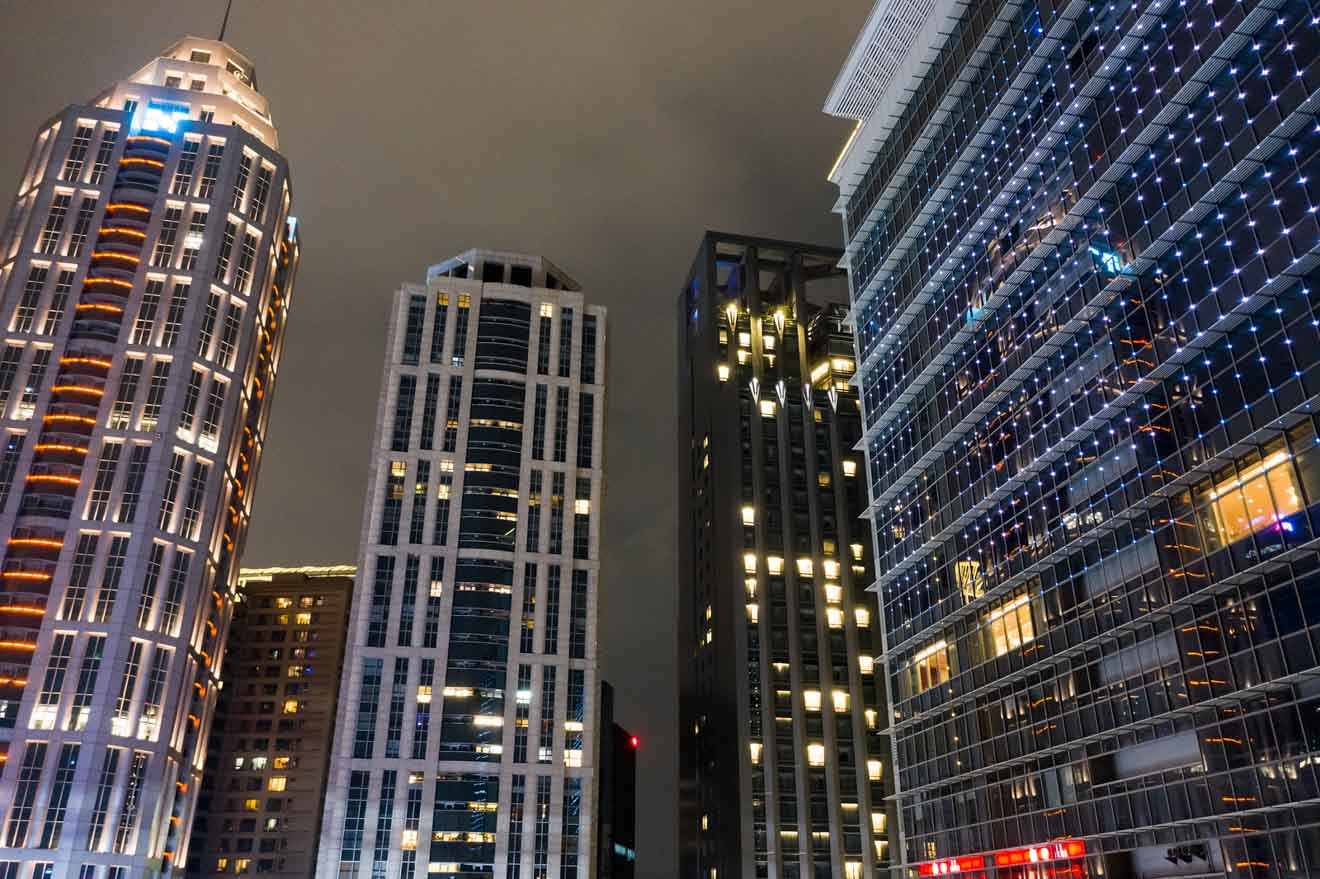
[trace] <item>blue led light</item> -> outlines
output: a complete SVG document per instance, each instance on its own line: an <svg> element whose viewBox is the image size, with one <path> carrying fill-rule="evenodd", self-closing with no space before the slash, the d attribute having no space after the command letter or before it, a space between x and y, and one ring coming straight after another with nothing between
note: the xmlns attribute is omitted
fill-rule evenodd
<svg viewBox="0 0 1320 879"><path fill-rule="evenodd" d="M185 104L155 101L150 101L146 107L140 110L135 120L134 129L141 131L175 134L179 122L188 119L191 114L191 108Z"/></svg>

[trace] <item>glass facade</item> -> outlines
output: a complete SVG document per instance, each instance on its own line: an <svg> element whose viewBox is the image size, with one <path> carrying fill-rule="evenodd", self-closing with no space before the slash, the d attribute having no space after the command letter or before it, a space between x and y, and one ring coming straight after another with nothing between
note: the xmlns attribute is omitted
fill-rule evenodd
<svg viewBox="0 0 1320 879"><path fill-rule="evenodd" d="M1319 743L1316 637L1320 627L1320 450L1312 404L1320 390L1320 224L1320 128L1314 115L1320 72L1317 8L1300 0L1115 3L995 1L933 11L911 48L930 59L906 80L901 72L858 128L831 176L841 190L875 554L885 661L876 667L888 688L897 805L896 875L1320 877L1319 782L1311 769Z"/></svg>
<svg viewBox="0 0 1320 879"><path fill-rule="evenodd" d="M679 301L679 479L680 875L704 877L828 877L874 875L888 864L887 770L889 746L881 733L884 698L872 673L880 651L873 597L864 591L873 579L870 549L858 518L867 504L855 447L863 431L858 397L849 380L854 366L851 334L844 328L846 286L835 249L707 233Z"/></svg>
<svg viewBox="0 0 1320 879"><path fill-rule="evenodd" d="M0 875L102 879L133 875L182 876L220 674L300 249L288 175L265 99L252 85L252 64L226 43L187 37L89 103L67 107L43 125L0 238L0 323L6 331L0 361L0 793Z"/></svg>
<svg viewBox="0 0 1320 879"><path fill-rule="evenodd" d="M603 414L605 310L588 304L572 282L540 257L478 250L431 268L425 287L407 286L395 298L387 368L367 500L360 568L367 575L353 612L329 786L359 792L353 803L332 798L324 814L318 877L590 877L595 871L588 833L595 817L596 687L595 596L599 567L599 519L591 500L601 495L600 422L584 425L577 416ZM560 448L583 452L570 460L525 440L533 423ZM543 351L560 351L556 376L537 368ZM573 539L564 540L566 505L578 512ZM592 316L590 341L572 314ZM434 438L445 388L443 438Z"/></svg>

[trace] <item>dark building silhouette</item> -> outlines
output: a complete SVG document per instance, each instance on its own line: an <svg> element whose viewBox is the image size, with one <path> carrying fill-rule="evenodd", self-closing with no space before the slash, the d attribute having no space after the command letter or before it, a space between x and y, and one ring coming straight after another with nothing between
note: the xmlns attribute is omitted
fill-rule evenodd
<svg viewBox="0 0 1320 879"><path fill-rule="evenodd" d="M599 805L597 833L598 854L595 874L598 879L633 879L636 869L636 776L637 754L640 744L638 738L613 720L614 694L610 684L602 681L600 703L601 751L598 762L600 768L598 797Z"/></svg>

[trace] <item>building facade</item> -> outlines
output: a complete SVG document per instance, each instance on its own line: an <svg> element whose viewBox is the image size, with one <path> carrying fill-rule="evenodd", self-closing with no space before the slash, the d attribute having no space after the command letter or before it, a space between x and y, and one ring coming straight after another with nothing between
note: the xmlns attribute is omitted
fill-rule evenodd
<svg viewBox="0 0 1320 879"><path fill-rule="evenodd" d="M213 722L188 858L188 876L197 878L262 873L279 879L311 879L315 874L327 778L356 569L351 566L241 569L236 606L221 671L221 693Z"/></svg>
<svg viewBox="0 0 1320 879"><path fill-rule="evenodd" d="M474 249L430 269L425 286L408 285L395 294L361 541L359 599L355 602L331 775L318 874L322 877L589 877L593 871L597 734L596 612L605 374L605 311L587 303L575 282L541 257Z"/></svg>
<svg viewBox="0 0 1320 879"><path fill-rule="evenodd" d="M899 875L1152 877L1157 876L1320 877L1318 634L1320 630L1320 449L1313 407L1320 388L1320 313L1316 313L1320 187L1320 35L1315 5L1295 0L1114 3L1002 0L963 4L898 0L878 3L833 89L826 110L856 120L856 130L832 172L844 225L875 551L901 845L894 846Z"/></svg>
<svg viewBox="0 0 1320 879"><path fill-rule="evenodd" d="M601 682L598 729L602 731L599 738L597 828L596 833L597 855L594 879L633 879L636 873L637 850L636 833L636 775L638 739L614 721L614 695L612 685Z"/></svg>
<svg viewBox="0 0 1320 879"><path fill-rule="evenodd" d="M0 821L0 875L96 878L182 873L236 583L298 255L287 168L250 62L227 44L188 37L87 104L69 106L41 127L0 241L0 317L5 331L0 363L0 584Z"/></svg>
<svg viewBox="0 0 1320 879"><path fill-rule="evenodd" d="M854 446L862 432L857 395L848 381L853 369L852 338L841 322L847 308L826 302L829 292L846 299L839 250L707 232L678 300L679 356L679 591L680 873L684 878L763 877L815 879L870 876L887 863L886 744L880 734L884 704L872 673L879 651L873 597L864 591L873 578L865 524L857 521L867 502Z"/></svg>

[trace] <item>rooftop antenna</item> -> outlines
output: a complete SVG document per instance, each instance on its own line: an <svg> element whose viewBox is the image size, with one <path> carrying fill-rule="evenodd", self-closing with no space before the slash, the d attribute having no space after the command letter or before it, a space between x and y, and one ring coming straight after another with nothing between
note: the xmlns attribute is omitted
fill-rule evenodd
<svg viewBox="0 0 1320 879"><path fill-rule="evenodd" d="M224 41L231 10L232 10L233 0L228 0L225 12L219 34L218 41Z"/></svg>

